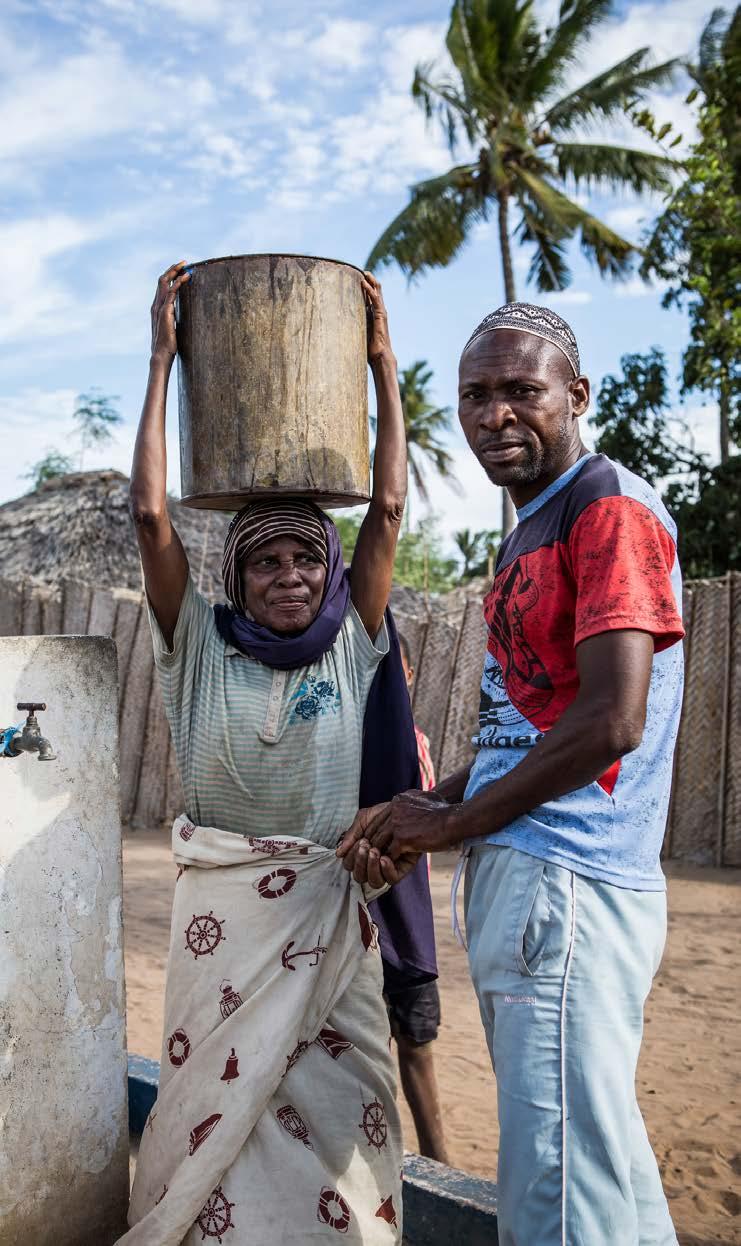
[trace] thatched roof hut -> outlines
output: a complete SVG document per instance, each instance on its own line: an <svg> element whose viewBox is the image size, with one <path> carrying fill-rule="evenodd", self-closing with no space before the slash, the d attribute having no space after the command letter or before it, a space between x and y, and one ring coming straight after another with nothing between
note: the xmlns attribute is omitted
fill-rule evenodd
<svg viewBox="0 0 741 1246"><path fill-rule="evenodd" d="M116 470L77 472L58 477L15 499L0 506L0 577L19 580L29 578L52 586L69 579L100 587L141 589L142 575L134 528L128 509L129 478ZM221 573L223 543L230 516L222 512L188 508L172 497L168 502L171 518L185 546L196 583L210 600L222 600L224 595ZM403 616L426 617L429 613L462 614L468 596L483 594L482 586L476 581L442 597L428 599L424 593L396 585L392 592L392 607Z"/></svg>
<svg viewBox="0 0 741 1246"><path fill-rule="evenodd" d="M8 579L32 577L41 583L54 584L69 578L97 586L139 589L143 581L133 524L128 509L128 478L116 470L73 473L52 479L35 490L0 506L0 575ZM170 514L187 551L195 579L210 599L224 596L220 572L223 542L229 517L221 513L190 509L174 499L169 499Z"/></svg>

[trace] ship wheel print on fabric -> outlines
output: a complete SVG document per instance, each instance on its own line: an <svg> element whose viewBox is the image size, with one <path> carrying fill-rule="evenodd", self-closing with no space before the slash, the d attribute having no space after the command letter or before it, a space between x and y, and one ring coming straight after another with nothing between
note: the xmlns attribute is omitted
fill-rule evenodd
<svg viewBox="0 0 741 1246"><path fill-rule="evenodd" d="M337 1191L325 1186L321 1191L319 1198L317 1212L317 1218L340 1233L347 1233L350 1222L350 1209L344 1198Z"/></svg>
<svg viewBox="0 0 741 1246"><path fill-rule="evenodd" d="M375 1098L369 1105L363 1104L363 1119L359 1126L364 1132L368 1141L368 1145L379 1151L387 1144L387 1135L388 1131L384 1106Z"/></svg>
<svg viewBox="0 0 741 1246"><path fill-rule="evenodd" d="M215 919L212 912L205 915L193 915L193 918L185 932L186 940L186 949L191 951L196 959L201 956L212 955L219 944L226 937L223 933L223 927L225 919Z"/></svg>
<svg viewBox="0 0 741 1246"><path fill-rule="evenodd" d="M232 1217L232 1209L235 1205L226 1198L221 1186L218 1186L207 1201L198 1217L197 1222L202 1231L202 1241L207 1238L216 1238L221 1244L223 1234L235 1227Z"/></svg>
<svg viewBox="0 0 741 1246"><path fill-rule="evenodd" d="M181 1067L185 1062L190 1054L191 1046L189 1039L186 1033L183 1029L179 1028L172 1033L167 1042L168 1057L172 1065L176 1067Z"/></svg>
<svg viewBox="0 0 741 1246"><path fill-rule="evenodd" d="M253 886L258 892L261 898L272 899L281 897L289 892L297 882L297 875L294 870L287 868L279 868L260 878Z"/></svg>

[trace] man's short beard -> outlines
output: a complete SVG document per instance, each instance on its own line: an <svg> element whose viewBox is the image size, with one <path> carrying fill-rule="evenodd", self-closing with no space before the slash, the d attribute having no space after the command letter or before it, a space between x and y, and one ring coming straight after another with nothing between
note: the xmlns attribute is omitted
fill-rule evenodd
<svg viewBox="0 0 741 1246"><path fill-rule="evenodd" d="M541 441L525 443L523 447L527 456L525 461L513 464L489 465L484 467L493 483L502 486L536 483L540 478L553 476L566 454L570 438L570 430L568 422L565 418L558 428L555 440L545 447Z"/></svg>

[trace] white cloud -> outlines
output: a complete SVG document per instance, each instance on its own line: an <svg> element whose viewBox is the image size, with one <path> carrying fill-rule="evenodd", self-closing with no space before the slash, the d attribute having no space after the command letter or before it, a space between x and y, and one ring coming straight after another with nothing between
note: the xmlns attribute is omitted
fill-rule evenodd
<svg viewBox="0 0 741 1246"><path fill-rule="evenodd" d="M566 290L549 293L547 297L549 303L553 302L565 305L582 305L590 303L594 297L590 291L567 289Z"/></svg>
<svg viewBox="0 0 741 1246"><path fill-rule="evenodd" d="M617 298L624 299L654 296L667 288L667 283L662 281L648 282L644 281L635 273L624 282L616 282L613 288Z"/></svg>
<svg viewBox="0 0 741 1246"><path fill-rule="evenodd" d="M325 67L331 69L357 70L366 63L375 33L373 26L368 21L339 18L326 23L323 32L307 44L306 51L316 67Z"/></svg>
<svg viewBox="0 0 741 1246"><path fill-rule="evenodd" d="M62 160L68 150L96 139L107 138L147 122L162 102L161 92L154 91L143 74L128 65L119 47L99 42L87 50L52 63L37 59L35 65L23 72L11 74L0 99L0 161L17 168L39 159Z"/></svg>

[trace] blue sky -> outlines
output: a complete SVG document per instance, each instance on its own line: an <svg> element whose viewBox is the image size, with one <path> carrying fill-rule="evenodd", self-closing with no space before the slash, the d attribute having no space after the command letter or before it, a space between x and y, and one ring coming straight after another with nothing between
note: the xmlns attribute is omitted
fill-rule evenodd
<svg viewBox="0 0 741 1246"><path fill-rule="evenodd" d="M75 394L94 386L119 396L124 422L113 445L85 458L85 467L114 466L127 472L147 370L148 312L157 275L170 261L275 249L327 255L361 264L381 230L405 202L407 186L450 165L444 143L409 97L414 64L441 56L449 4L423 0L377 0L375 5L291 0L5 0L0 17L0 249L4 294L0 311L0 396L6 431L0 469L0 502L25 491L22 473L51 446L70 451ZM495 231L482 225L458 262L411 285L393 268L382 275L399 364L426 358L434 370L437 402L455 407L457 359L463 342L483 315L504 300ZM571 290L549 302L572 322L595 392L603 375L618 368L621 354L663 345L675 374L687 331L682 313L661 310L660 293L631 278L623 287L603 284L576 253ZM641 0L620 6L573 75L577 82L646 44L659 59L691 52L713 5L692 0ZM462 526L490 528L499 521L498 497L456 433L451 442L466 501L433 481L433 503L446 536ZM658 205L644 200L594 196L587 202L627 237L636 238ZM658 120L671 120L687 136L693 129L682 80L652 101ZM698 399L685 408L700 448L716 454L715 410ZM171 488L179 491L176 394L173 385L168 416ZM525 287L528 254L514 254L519 296L535 298ZM554 0L544 0L537 7L546 22L558 8Z"/></svg>

